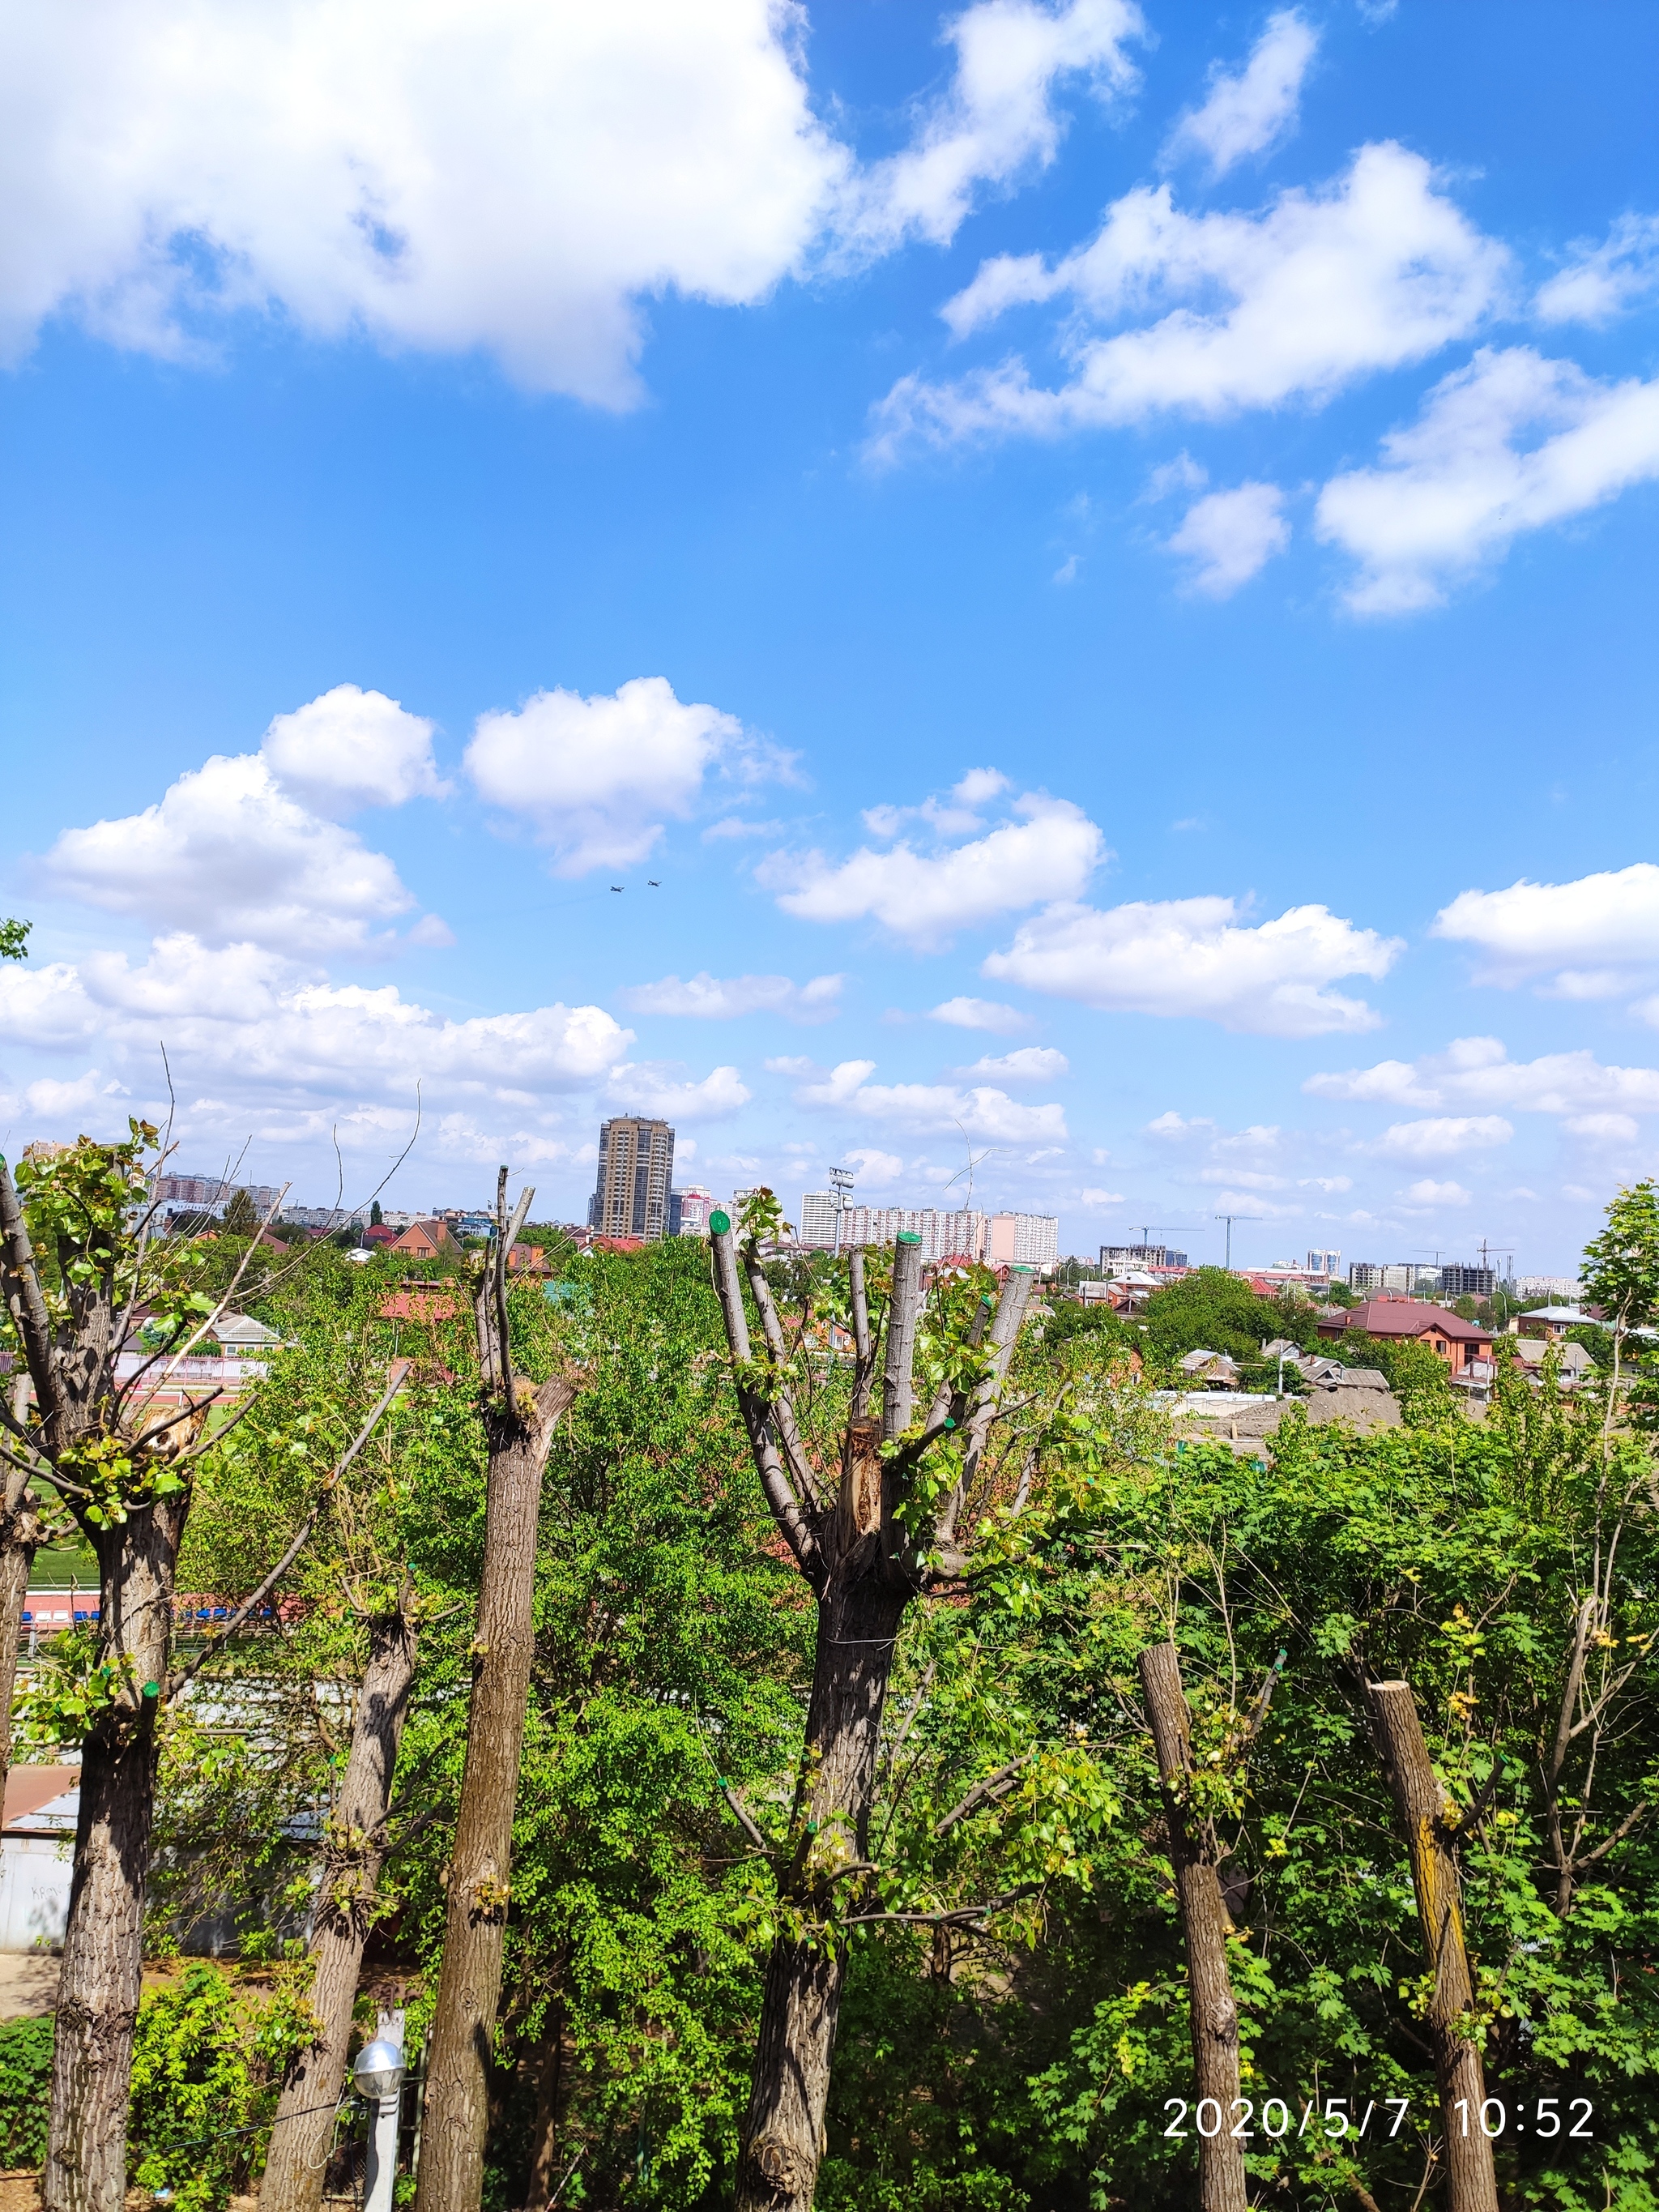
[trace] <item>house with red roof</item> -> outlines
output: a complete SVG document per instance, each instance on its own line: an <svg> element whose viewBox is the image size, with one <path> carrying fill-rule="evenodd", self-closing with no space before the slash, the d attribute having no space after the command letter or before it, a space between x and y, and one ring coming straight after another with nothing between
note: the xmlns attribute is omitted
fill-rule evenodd
<svg viewBox="0 0 1659 2212"><path fill-rule="evenodd" d="M1424 1300L1387 1296L1372 1298L1352 1308L1322 1314L1317 1324L1321 1337L1338 1340L1351 1329L1377 1338L1414 1340L1424 1344L1445 1363L1454 1377L1465 1374L1476 1363L1492 1362L1494 1331Z"/></svg>

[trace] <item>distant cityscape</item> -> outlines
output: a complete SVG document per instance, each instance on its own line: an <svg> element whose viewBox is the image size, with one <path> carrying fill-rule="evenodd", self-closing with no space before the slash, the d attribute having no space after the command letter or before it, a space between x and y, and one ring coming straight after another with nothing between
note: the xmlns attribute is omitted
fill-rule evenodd
<svg viewBox="0 0 1659 2212"><path fill-rule="evenodd" d="M869 1204L854 1198L851 1172L836 1171L833 1189L804 1192L793 1234L781 1240L799 1249L831 1252L891 1243L901 1231L920 1237L925 1260L1030 1267L1048 1274L1060 1267L1058 1216L1010 1211ZM673 1182L676 1131L665 1119L624 1115L608 1118L600 1127L595 1183L583 1225L569 1224L579 1243L594 1239L631 1246L678 1237L707 1237L718 1200L710 1187ZM319 1236L352 1230L366 1241L434 1248L443 1237L454 1246L493 1235L494 1218L487 1210L441 1205L424 1213L384 1207L372 1222L370 1208L281 1204L282 1187L181 1173L159 1177L154 1196L164 1226L181 1228L221 1218L239 1193L259 1220ZM1343 1273L1340 1249L1316 1247L1300 1261L1287 1259L1231 1272L1269 1287L1293 1285L1322 1291L1344 1279L1350 1292L1488 1300L1501 1291L1514 1297L1573 1299L1580 1287L1572 1277L1503 1274L1482 1255L1482 1262L1353 1261ZM1065 1263L1074 1276L1087 1271L1101 1281L1134 1276L1170 1280L1192 1270L1188 1253L1166 1243L1102 1243L1094 1265L1073 1258ZM735 1221L757 1185L736 1188L724 1203Z"/></svg>

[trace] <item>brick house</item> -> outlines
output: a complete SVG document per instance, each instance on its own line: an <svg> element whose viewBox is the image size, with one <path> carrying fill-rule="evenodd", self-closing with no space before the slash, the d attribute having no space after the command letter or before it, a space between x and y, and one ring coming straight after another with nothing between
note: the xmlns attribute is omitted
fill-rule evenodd
<svg viewBox="0 0 1659 2212"><path fill-rule="evenodd" d="M1334 1310L1321 1317L1317 1327L1322 1338L1338 1340L1349 1329L1362 1331L1376 1338L1413 1340L1428 1346L1447 1365L1453 1377L1463 1374L1476 1363L1492 1362L1494 1331L1427 1302L1397 1297L1380 1297L1345 1310Z"/></svg>
<svg viewBox="0 0 1659 2212"><path fill-rule="evenodd" d="M452 1253L456 1249L446 1224L438 1219L426 1219L414 1223L394 1240L389 1248L392 1251L424 1261L431 1261Z"/></svg>

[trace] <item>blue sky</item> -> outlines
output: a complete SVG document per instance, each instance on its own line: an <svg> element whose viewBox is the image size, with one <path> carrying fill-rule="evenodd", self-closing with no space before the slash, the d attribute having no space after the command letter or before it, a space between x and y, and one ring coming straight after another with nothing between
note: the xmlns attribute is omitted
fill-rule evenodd
<svg viewBox="0 0 1659 2212"><path fill-rule="evenodd" d="M4 623L5 908L35 921L30 963L0 977L3 1141L105 1130L177 1091L182 1165L245 1164L315 1203L372 1186L423 1108L420 1141L388 1196L414 1206L479 1198L505 1158L563 1216L581 1212L601 1115L641 1107L676 1121L683 1181L777 1183L790 1206L845 1159L872 1200L975 1199L1060 1213L1064 1250L1165 1223L1196 1256L1220 1256L1218 1211L1241 1212L1234 1258L1468 1256L1484 1236L1528 1271L1566 1271L1616 1182L1654 1170L1659 1095L1659 871L1653 848L1659 21L1643 5L1133 9L1123 0L982 0L962 12L860 0L793 15L750 0L620 0L610 8L266 0L251 9L105 0L82 15L0 10Z"/></svg>

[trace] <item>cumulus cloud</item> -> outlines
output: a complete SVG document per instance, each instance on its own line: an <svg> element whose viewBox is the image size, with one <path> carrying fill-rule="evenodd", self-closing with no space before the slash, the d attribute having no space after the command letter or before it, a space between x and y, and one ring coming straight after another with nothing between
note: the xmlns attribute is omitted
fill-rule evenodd
<svg viewBox="0 0 1659 2212"><path fill-rule="evenodd" d="M1030 1018L1012 1006L970 996L956 996L931 1009L928 1018L953 1026L994 1034L1017 1034L1031 1027Z"/></svg>
<svg viewBox="0 0 1659 2212"><path fill-rule="evenodd" d="M1534 312L1547 324L1574 322L1601 327L1637 306L1659 289L1659 217L1626 213L1613 223L1605 241L1577 241L1565 265L1540 288L1534 301Z"/></svg>
<svg viewBox="0 0 1659 2212"><path fill-rule="evenodd" d="M1517 535L1583 514L1659 475L1659 380L1599 381L1568 362L1549 360L1523 347L1481 350L1431 390L1416 422L1383 440L1383 465L1336 476L1323 487L1316 507L1316 534L1355 557L1360 572L1346 597L1355 612L1392 616L1443 603L1451 587L1502 556Z"/></svg>
<svg viewBox="0 0 1659 2212"><path fill-rule="evenodd" d="M1542 1055L1530 1061L1512 1061L1499 1039L1470 1036L1454 1041L1445 1052L1412 1061L1385 1060L1368 1068L1316 1073L1302 1086L1309 1094L1338 1101L1374 1103L1431 1109L1450 1105L1528 1111L1559 1115L1607 1110L1634 1114L1659 1111L1659 1069L1602 1065L1589 1049Z"/></svg>
<svg viewBox="0 0 1659 2212"><path fill-rule="evenodd" d="M295 711L274 717L261 746L262 757L284 789L318 814L335 817L372 806L396 806L416 796L445 797L453 788L441 780L432 754L433 722L409 713L384 694L344 683Z"/></svg>
<svg viewBox="0 0 1659 2212"><path fill-rule="evenodd" d="M777 1012L797 1021L817 1022L830 1018L840 1011L839 998L846 978L839 974L817 976L799 986L783 975L749 975L722 980L702 970L687 981L672 974L658 981L625 988L617 994L620 1002L633 1012L716 1019L730 1018L758 1012Z"/></svg>
<svg viewBox="0 0 1659 2212"><path fill-rule="evenodd" d="M1030 793L1013 802L1015 819L964 845L934 853L921 852L902 839L885 851L865 847L844 861L834 862L819 852L770 854L757 871L757 880L776 895L780 908L798 918L827 923L872 919L920 947L938 947L958 930L1054 896L1074 895L1106 854L1099 829L1071 801Z"/></svg>
<svg viewBox="0 0 1659 2212"><path fill-rule="evenodd" d="M944 36L956 47L956 67L947 91L920 115L913 143L902 151L849 179L836 221L844 251L860 255L885 251L910 237L947 243L971 209L976 184L1006 185L1023 171L1048 166L1058 150L1064 121L1053 105L1053 92L1063 78L1081 76L1096 93L1109 99L1131 88L1136 74L1123 49L1143 31L1140 11L1127 0L1073 0L1055 9L1025 0L979 0L947 25Z"/></svg>
<svg viewBox="0 0 1659 2212"><path fill-rule="evenodd" d="M1499 1115L1455 1117L1431 1117L1390 1125L1376 1147L1384 1156L1411 1162L1427 1162L1509 1143L1513 1134L1513 1126Z"/></svg>
<svg viewBox="0 0 1659 2212"><path fill-rule="evenodd" d="M42 880L52 891L220 946L242 942L304 953L385 949L393 940L386 926L416 905L390 858L369 848L354 831L311 813L281 787L263 756L216 756L177 779L160 801L135 815L64 831L41 864Z"/></svg>
<svg viewBox="0 0 1659 2212"><path fill-rule="evenodd" d="M1551 975L1554 994L1575 999L1613 995L1633 981L1633 974L1659 965L1659 866L1640 861L1620 871L1597 872L1562 884L1534 883L1523 878L1504 890L1464 890L1437 915L1431 933L1478 947L1485 957L1477 980L1507 986Z"/></svg>
<svg viewBox="0 0 1659 2212"><path fill-rule="evenodd" d="M1455 1181L1437 1181L1424 1178L1412 1184L1397 1194L1401 1201L1411 1206L1430 1208L1444 1206L1461 1206L1472 1203L1472 1194L1463 1186Z"/></svg>
<svg viewBox="0 0 1659 2212"><path fill-rule="evenodd" d="M804 1106L836 1109L921 1133L954 1132L996 1143L1065 1142L1066 1136L1063 1109L1058 1103L1020 1105L998 1087L920 1084L875 1085L868 1081L877 1064L866 1059L842 1062L826 1073L817 1072L797 1089L794 1097Z"/></svg>
<svg viewBox="0 0 1659 2212"><path fill-rule="evenodd" d="M1133 902L1104 910L1070 903L1054 904L1019 928L1009 950L994 953L982 963L985 975L1110 1011L1202 1017L1229 1029L1288 1037L1367 1030L1380 1018L1365 1002L1331 990L1334 980L1355 975L1382 978L1403 945L1334 915L1322 905L1304 906L1254 927L1242 921L1237 902L1228 897L1204 896L1163 902Z"/></svg>
<svg viewBox="0 0 1659 2212"><path fill-rule="evenodd" d="M731 1115L750 1101L751 1095L735 1066L720 1066L699 1080L684 1076L676 1063L622 1063L611 1070L607 1085L611 1097L625 1110L676 1121L719 1118Z"/></svg>
<svg viewBox="0 0 1659 2212"><path fill-rule="evenodd" d="M1183 118L1172 134L1166 151L1171 157L1194 152L1207 161L1212 176L1219 177L1246 156L1268 149L1285 136L1296 123L1303 81L1317 48L1318 34L1298 11L1291 8L1273 14L1242 72L1231 76L1214 68L1208 97L1200 107Z"/></svg>
<svg viewBox="0 0 1659 2212"><path fill-rule="evenodd" d="M1248 482L1231 489L1216 492L1195 501L1166 544L1168 550L1193 561L1191 588L1216 599L1227 597L1255 576L1270 558L1285 550L1291 532L1283 515L1284 495L1278 486L1261 482Z"/></svg>
<svg viewBox="0 0 1659 2212"><path fill-rule="evenodd" d="M1639 1133L1639 1125L1632 1115L1614 1113L1594 1113L1567 1117L1562 1125L1569 1133L1588 1142L1601 1144L1626 1144L1635 1141Z"/></svg>
<svg viewBox="0 0 1659 2212"><path fill-rule="evenodd" d="M78 1046L126 1054L126 1064L155 1071L156 1036L164 1034L173 1066L185 1082L232 1087L240 1097L353 1097L382 1101L411 1097L417 1079L446 1091L524 1101L599 1084L623 1057L632 1036L599 1007L550 1006L456 1021L402 997L394 985L369 988L320 981L295 963L249 943L216 949L182 932L160 939L142 964L110 951L71 963L0 971L0 1042L52 1050Z"/></svg>
<svg viewBox="0 0 1659 2212"><path fill-rule="evenodd" d="M1054 434L1173 413L1213 418L1297 399L1317 404L1362 376L1420 360L1475 327L1498 300L1507 263L1504 248L1480 233L1436 186L1428 162L1394 143L1363 147L1345 174L1322 191L1286 190L1261 215L1222 211L1190 216L1175 207L1169 185L1136 188L1109 207L1103 229L1089 245L1051 266L1040 254L993 258L943 312L954 334L964 337L1018 305L1068 301L1073 317L1064 340L1073 374L1058 389L1038 386L1019 357L953 383L935 385L915 374L901 380L878 409L872 454L890 459L908 439L944 444L1006 434ZM1091 334L1088 325L1127 320L1133 325L1109 336Z"/></svg>
<svg viewBox="0 0 1659 2212"><path fill-rule="evenodd" d="M691 813L715 769L750 780L787 769L784 757L756 743L736 718L710 705L681 703L665 678L653 676L626 681L614 695L588 696L561 689L537 693L519 709L481 714L465 756L467 771L484 799L531 823L539 841L553 848L556 873L573 878L599 867L620 867L645 859L665 832L665 817L684 818Z"/></svg>
<svg viewBox="0 0 1659 2212"><path fill-rule="evenodd" d="M898 1182L904 1172L904 1162L901 1157L872 1147L855 1147L845 1153L846 1161L855 1169L860 1187L868 1190L889 1189Z"/></svg>
<svg viewBox="0 0 1659 2212"><path fill-rule="evenodd" d="M0 264L0 332L15 357L46 317L65 313L113 343L175 357L199 352L204 319L236 309L280 313L323 339L364 331L387 347L492 354L520 383L617 407L636 398L642 298L667 291L728 305L758 301L799 261L848 173L848 157L812 117L789 15L765 0L615 0L602 9L549 7L531 0L434 0L416 9L386 0L275 0L257 8L202 9L185 0L101 0L92 15L14 10L0 36L0 193L9 247Z"/></svg>
<svg viewBox="0 0 1659 2212"><path fill-rule="evenodd" d="M984 1056L972 1065L952 1071L962 1077L996 1082L1047 1083L1066 1077L1071 1066L1065 1054L1051 1048L1025 1047L996 1056Z"/></svg>

